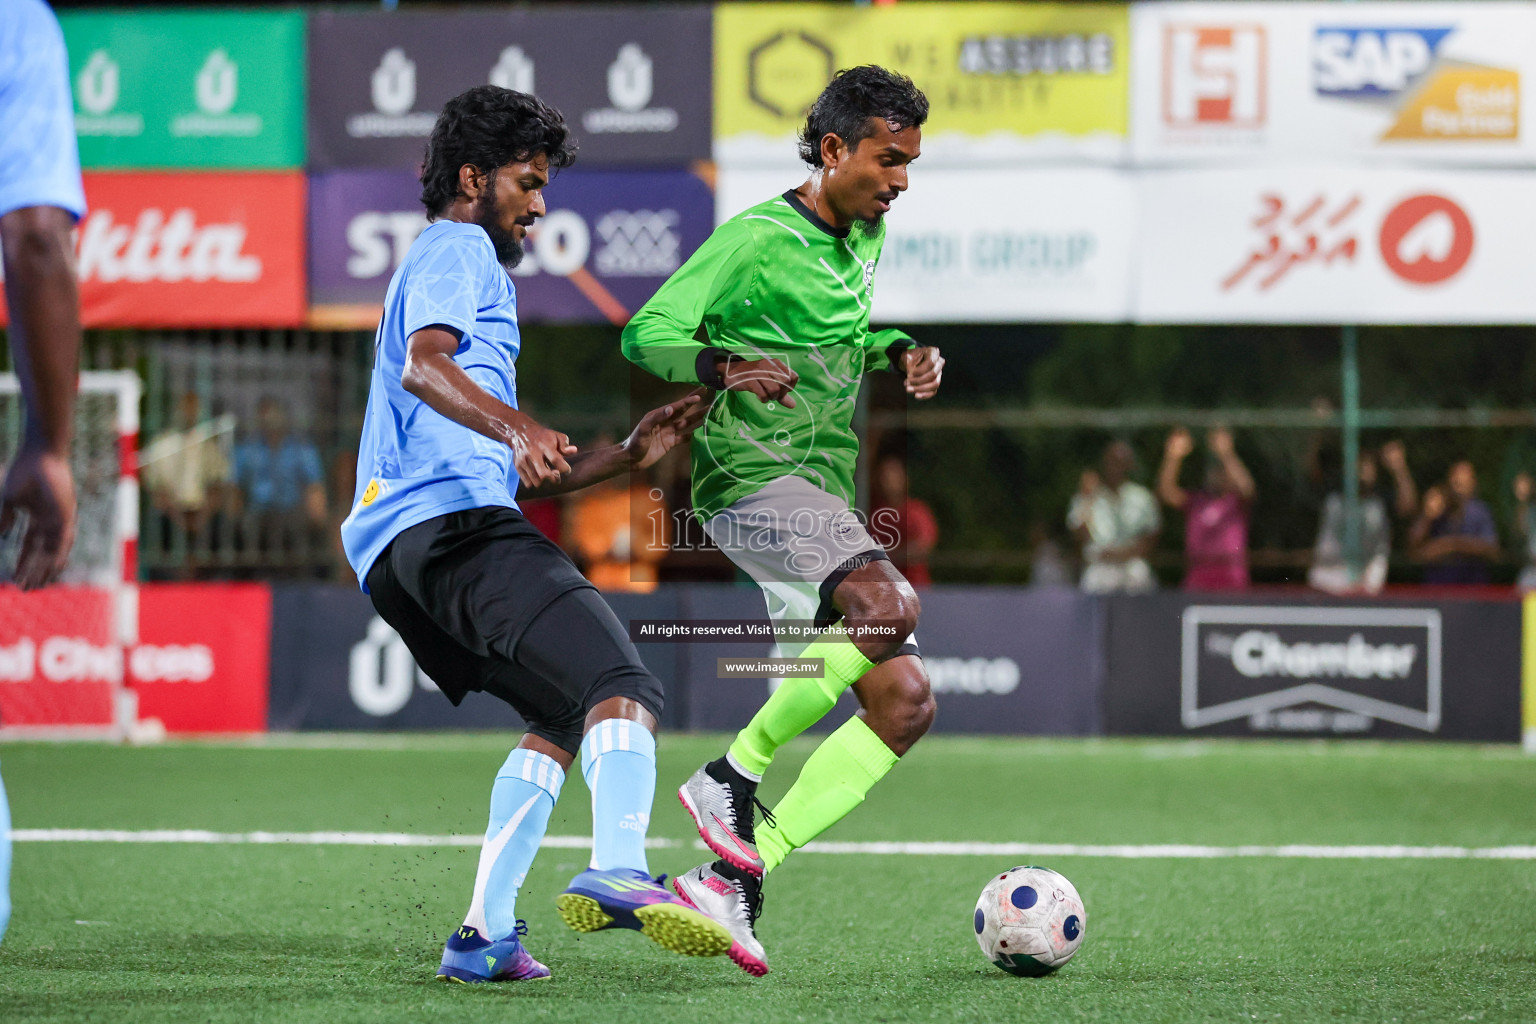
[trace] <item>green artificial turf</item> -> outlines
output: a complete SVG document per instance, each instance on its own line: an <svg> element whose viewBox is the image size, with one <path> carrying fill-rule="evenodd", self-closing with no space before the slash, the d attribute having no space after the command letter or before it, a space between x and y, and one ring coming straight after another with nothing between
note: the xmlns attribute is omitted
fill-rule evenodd
<svg viewBox="0 0 1536 1024"><path fill-rule="evenodd" d="M13 922L0 952L0 1021L318 1021L541 1020L585 1022L974 1021L1536 1021L1536 860L1047 858L1079 887L1089 910L1085 944L1075 961L1043 980L1009 977L983 960L970 927L975 898L991 874L1014 863L998 857L798 854L770 877L761 931L773 973L756 981L726 961L671 957L633 933L575 936L558 921L552 898L586 861L581 849L545 849L527 880L518 911L530 924L529 946L556 974L546 982L464 988L432 982L443 939L461 918L474 875L475 851L453 848L57 843L16 844ZM1273 844L1536 845L1536 762L1509 748L1417 744L1068 741L936 738L925 741L828 840L928 840L1102 844ZM490 781L507 748L504 736L310 738L261 746L178 744L147 748L26 744L0 745L15 827L465 833L482 831ZM701 859L671 788L721 745L721 737L665 737L652 835L682 841L652 854L653 871L682 871ZM586 832L586 791L574 773L550 826L556 836ZM765 797L782 792L811 744L790 746L767 780Z"/></svg>

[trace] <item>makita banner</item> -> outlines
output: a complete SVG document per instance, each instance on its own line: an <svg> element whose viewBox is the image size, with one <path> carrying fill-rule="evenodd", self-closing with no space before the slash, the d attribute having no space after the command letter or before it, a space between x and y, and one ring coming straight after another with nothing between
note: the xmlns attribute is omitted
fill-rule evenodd
<svg viewBox="0 0 1536 1024"><path fill-rule="evenodd" d="M83 323L89 327L296 327L304 322L304 177L298 172L145 174L98 172L83 176L89 212L76 233Z"/></svg>
<svg viewBox="0 0 1536 1024"><path fill-rule="evenodd" d="M530 229L526 257L511 273L517 290L519 318L524 322L625 322L705 239L712 228L713 196L707 183L687 171L596 171L573 169L558 174L543 193L549 212ZM311 179L310 206L311 300L315 305L314 321L328 325L371 327L377 322L390 278L428 220L419 201L420 185L411 172L394 170L353 171L319 174Z"/></svg>
<svg viewBox="0 0 1536 1024"><path fill-rule="evenodd" d="M1532 76L1536 74L1536 9L1525 3L1140 3L1132 5L1132 147L1137 161L1159 163L1264 162L1292 158L1468 166L1536 165L1536 136L1523 121Z"/></svg>
<svg viewBox="0 0 1536 1024"><path fill-rule="evenodd" d="M489 83L535 94L561 111L579 140L581 165L645 164L678 166L710 158L711 10L706 6L635 6L564 10L555 7L464 12L396 12L320 11L311 16L309 44L309 154L312 167L418 167L437 112L446 100L473 86Z"/></svg>
<svg viewBox="0 0 1536 1024"><path fill-rule="evenodd" d="M1134 319L1144 323L1362 323L1403 324L1536 322L1536 291L1529 283L1530 240L1536 236L1536 182L1530 172L1307 166L1145 171L1139 176L1140 216Z"/></svg>
<svg viewBox="0 0 1536 1024"><path fill-rule="evenodd" d="M298 11L134 10L64 11L59 14L69 53L80 158L86 168L295 168L304 164L303 89L304 16Z"/></svg>
<svg viewBox="0 0 1536 1024"><path fill-rule="evenodd" d="M143 584L138 589L138 642L127 652L127 680L137 695L140 719L157 719L172 733L258 732L266 730L269 650L271 642L271 594L269 586L251 583Z"/></svg>
<svg viewBox="0 0 1536 1024"><path fill-rule="evenodd" d="M1514 741L1519 733L1521 618L1519 603L1481 601L1375 602L1211 600L1205 595L1167 595L1108 598L1108 658L1104 708L1106 729L1112 733L1227 735L1310 735L1433 738L1488 741Z"/></svg>

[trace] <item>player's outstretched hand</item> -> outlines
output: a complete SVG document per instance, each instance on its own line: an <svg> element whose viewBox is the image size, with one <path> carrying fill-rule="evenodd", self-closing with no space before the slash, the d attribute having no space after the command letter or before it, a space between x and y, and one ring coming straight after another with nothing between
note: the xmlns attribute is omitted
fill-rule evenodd
<svg viewBox="0 0 1536 1024"><path fill-rule="evenodd" d="M796 408L793 390L798 381L798 374L781 360L772 358L757 360L729 360L721 372L725 390L743 391L756 394L764 404L777 402L787 408Z"/></svg>
<svg viewBox="0 0 1536 1024"><path fill-rule="evenodd" d="M935 396L941 383L944 360L938 348L933 346L924 346L908 349L902 353L901 363L905 376L905 391L916 399L925 400Z"/></svg>
<svg viewBox="0 0 1536 1024"><path fill-rule="evenodd" d="M75 536L76 504L74 484L67 457L38 450L23 448L11 465L0 488L0 534L12 530L19 512L25 516L13 580L24 590L36 589L56 580L66 564Z"/></svg>
<svg viewBox="0 0 1536 1024"><path fill-rule="evenodd" d="M673 403L649 411L640 420L624 443L625 452L634 470L642 470L651 466L674 447L688 439L702 422L708 410L704 389L698 389Z"/></svg>
<svg viewBox="0 0 1536 1024"><path fill-rule="evenodd" d="M577 453L577 447L569 442L568 436L543 426L530 418L526 419L515 428L511 442L519 481L531 489L547 484L557 483L572 470L565 457Z"/></svg>

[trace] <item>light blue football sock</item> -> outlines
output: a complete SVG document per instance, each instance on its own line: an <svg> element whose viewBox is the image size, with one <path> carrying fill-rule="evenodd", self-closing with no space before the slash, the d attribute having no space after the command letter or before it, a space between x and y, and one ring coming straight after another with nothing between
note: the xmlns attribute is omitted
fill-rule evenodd
<svg viewBox="0 0 1536 1024"><path fill-rule="evenodd" d="M10 887L11 849L11 824L8 803L2 778L0 781L0 940L3 940L11 913Z"/></svg>
<svg viewBox="0 0 1536 1024"><path fill-rule="evenodd" d="M584 777L592 795L594 845L590 868L604 870L628 868L649 873L644 844L652 807L656 777L655 738L651 732L635 722L625 719L608 719L600 722L587 733L581 748Z"/></svg>
<svg viewBox="0 0 1536 1024"><path fill-rule="evenodd" d="M550 756L531 750L515 748L503 764L493 785L488 826L482 847L471 905L463 924L478 931L483 938L494 942L512 934L516 927L516 898L540 845L566 775Z"/></svg>

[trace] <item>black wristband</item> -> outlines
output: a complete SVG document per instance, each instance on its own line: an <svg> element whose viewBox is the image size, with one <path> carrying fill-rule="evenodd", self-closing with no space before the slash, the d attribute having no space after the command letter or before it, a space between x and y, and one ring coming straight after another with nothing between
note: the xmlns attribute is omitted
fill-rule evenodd
<svg viewBox="0 0 1536 1024"><path fill-rule="evenodd" d="M716 390L723 389L724 385L723 375L715 368L715 361L722 358L729 360L734 354L720 347L707 347L701 350L696 359L695 369L698 380L704 386Z"/></svg>

